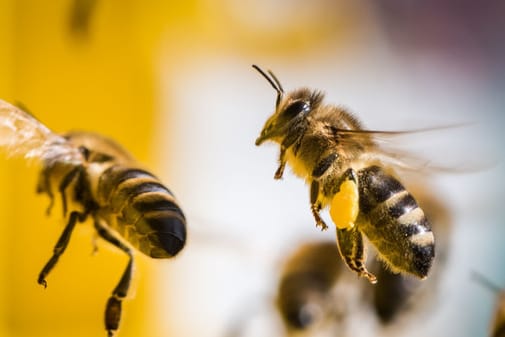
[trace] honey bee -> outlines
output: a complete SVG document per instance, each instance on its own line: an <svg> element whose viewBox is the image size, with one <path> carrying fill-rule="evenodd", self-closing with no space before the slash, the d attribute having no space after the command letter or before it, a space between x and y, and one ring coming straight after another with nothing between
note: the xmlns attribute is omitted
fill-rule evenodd
<svg viewBox="0 0 505 337"><path fill-rule="evenodd" d="M22 156L27 159L37 159L43 163L36 192L49 195L50 203L47 213L53 208L55 194L60 194L66 225L54 248L53 254L38 276L38 283L46 287L46 278L54 267L66 248L76 224L91 218L98 236L128 254L129 260L120 280L107 302L105 313L105 326L109 336L113 336L120 323L122 302L127 296L133 271L134 255L132 247L153 258L169 258L178 254L185 245L186 237L186 222L185 217L172 192L159 181L154 175L140 168L131 155L115 142L101 135L85 132L73 132L62 135L56 134L30 114L0 99L0 148L6 150L8 154Z"/></svg>
<svg viewBox="0 0 505 337"><path fill-rule="evenodd" d="M271 71L265 73L257 65L252 66L270 83L277 93L275 111L267 120L256 142L257 147L268 140L280 144L279 165L274 175L275 179L281 179L287 162L295 173L310 185L310 208L317 226L323 230L327 227L319 212L329 205L329 213L336 227L337 243L341 257L349 268L372 283L377 283L377 277L368 271L365 264L366 252L363 235L374 245L381 258L392 271L411 274L422 279L427 277L435 255L434 236L426 216L414 198L394 176L393 168L399 161L394 154L381 150L374 138L380 135L392 135L406 133L402 132L372 131L364 129L358 119L343 108L323 103L323 92L306 88L298 89L285 94L281 83Z"/></svg>
<svg viewBox="0 0 505 337"><path fill-rule="evenodd" d="M450 240L452 228L452 215L445 201L431 186L429 179L417 179L413 185L409 183L408 188L415 195L418 202L422 207L431 224L433 232L437 238L437 258L430 272L430 278L427 282L411 276L393 273L376 260L372 261L372 267L381 281L372 290L373 295L372 299L373 309L382 324L393 324L399 316L415 309L419 313L430 304L434 294L437 292L438 282L446 266L451 244Z"/></svg>
<svg viewBox="0 0 505 337"><path fill-rule="evenodd" d="M414 192L432 222L433 228L441 245L429 280L423 281L410 275L394 274L376 259L372 259L370 269L377 274L380 281L373 288L366 288L353 281L343 273L344 263L339 260L338 247L330 241L310 241L302 244L283 261L276 294L276 307L289 334L298 331L322 331L334 325L339 331L345 329L347 322L351 320L351 316L373 314L382 326L394 326L399 327L405 324L397 324L400 319L416 317L433 304L433 294L437 292L438 282L447 258L452 220L448 208L442 200L428 189L429 181L421 181L421 184L409 185L409 189ZM360 296L354 297L348 295L351 289L356 289Z"/></svg>

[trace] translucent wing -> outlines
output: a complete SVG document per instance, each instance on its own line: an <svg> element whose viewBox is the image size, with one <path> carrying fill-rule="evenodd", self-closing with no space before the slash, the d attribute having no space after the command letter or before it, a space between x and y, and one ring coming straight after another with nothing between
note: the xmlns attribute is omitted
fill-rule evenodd
<svg viewBox="0 0 505 337"><path fill-rule="evenodd" d="M496 164L496 157L493 153L493 139L481 124L462 124L404 131L352 130L338 129L334 130L338 143L342 146L352 146L358 144L364 144L371 161L377 160L393 166L401 170L430 172L447 172L452 173L476 171L492 167Z"/></svg>
<svg viewBox="0 0 505 337"><path fill-rule="evenodd" d="M0 148L7 152L8 155L15 156L21 156L27 159L38 159L46 162L63 161L70 163L79 164L83 161L82 155L78 148L72 145L63 137L53 132L30 114L0 99Z"/></svg>

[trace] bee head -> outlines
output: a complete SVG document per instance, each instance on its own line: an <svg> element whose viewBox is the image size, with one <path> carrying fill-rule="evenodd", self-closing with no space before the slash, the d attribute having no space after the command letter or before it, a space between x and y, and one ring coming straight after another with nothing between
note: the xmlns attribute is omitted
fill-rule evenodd
<svg viewBox="0 0 505 337"><path fill-rule="evenodd" d="M286 96L280 82L274 74L270 70L266 73L257 66L253 64L253 68L257 70L271 85L277 91L276 105L275 112L266 122L259 136L256 141L256 145L260 145L267 140L280 141L285 134L292 122L297 118L306 116L314 107L320 103L322 96L319 92L313 92L306 88L297 90L289 93Z"/></svg>

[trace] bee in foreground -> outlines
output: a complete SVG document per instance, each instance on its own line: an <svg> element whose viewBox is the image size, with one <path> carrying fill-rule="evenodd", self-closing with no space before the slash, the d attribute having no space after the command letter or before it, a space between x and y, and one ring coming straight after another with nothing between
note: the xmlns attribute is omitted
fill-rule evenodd
<svg viewBox="0 0 505 337"><path fill-rule="evenodd" d="M402 272L412 274L422 279L427 276L435 256L434 237L427 219L414 198L392 174L392 166L387 166L398 162L394 155L381 150L374 140L374 136L401 133L364 130L357 118L342 108L323 103L323 95L320 91L303 88L285 94L281 84L271 71L265 72L253 64L256 70L270 83L277 93L275 112L266 122L256 142L257 147L268 140L280 144L279 165L274 176L275 180L282 178L286 163L289 163L295 174L303 178L310 186L310 207L317 226L323 230L327 228L319 212L328 205L331 218L336 226L338 250L348 267L374 284L378 279L365 267L365 249L363 234L375 246L381 258L393 272Z"/></svg>
<svg viewBox="0 0 505 337"><path fill-rule="evenodd" d="M437 263L433 265L429 280L423 281L409 275L394 274L376 259L372 261L370 268L380 280L373 288L360 288L362 284L350 281L349 275L344 274L344 263L339 260L338 247L330 241L310 241L300 244L283 262L277 290L277 307L287 331L321 331L333 324L340 332L349 324L345 321L350 321L368 309L376 316L377 322L383 326L396 326L395 329L409 328L402 316L408 315L414 318L413 325L417 320L417 316L434 304L434 295L438 288L438 282L446 264L452 222L449 210L442 199L429 188L429 181L420 179L408 187L416 196L431 221L433 230L436 234L440 249L437 252ZM347 297L353 288L363 293L359 298Z"/></svg>
<svg viewBox="0 0 505 337"><path fill-rule="evenodd" d="M172 193L152 174L139 168L131 155L113 141L97 134L82 132L74 132L63 135L56 134L28 113L0 99L0 147L12 155L19 155L29 159L38 159L43 163L36 192L47 194L50 199L49 214L54 202L55 195L59 194L61 198L63 213L67 220L64 230L56 244L52 256L39 274L38 283L46 287L46 279L67 246L76 223L91 218L98 235L127 254L130 259L120 280L106 304L105 317L105 325L110 337L118 328L121 316L122 301L127 295L133 271L133 247L153 258L170 258L179 253L184 246L186 238L185 218Z"/></svg>

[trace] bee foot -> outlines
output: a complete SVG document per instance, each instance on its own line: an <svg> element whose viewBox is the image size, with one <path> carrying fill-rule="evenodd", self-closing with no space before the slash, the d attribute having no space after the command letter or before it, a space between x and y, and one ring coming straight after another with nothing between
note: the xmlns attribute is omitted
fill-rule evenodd
<svg viewBox="0 0 505 337"><path fill-rule="evenodd" d="M42 278L38 280L38 284L42 285L44 288L45 290L47 287L47 281L44 279Z"/></svg>
<svg viewBox="0 0 505 337"><path fill-rule="evenodd" d="M316 222L316 227L320 227L321 231L324 231L328 229L328 227L325 223L325 222L321 220L321 221Z"/></svg>
<svg viewBox="0 0 505 337"><path fill-rule="evenodd" d="M368 279L368 280L371 284L375 284L377 283L377 279L375 275L367 271L363 271L359 273L359 274L360 277L364 277Z"/></svg>
<svg viewBox="0 0 505 337"><path fill-rule="evenodd" d="M276 171L274 175L274 179L278 180L282 178L285 167L285 163L283 159L282 150L281 152L281 157L279 166Z"/></svg>
<svg viewBox="0 0 505 337"><path fill-rule="evenodd" d="M274 177L275 180L279 180L282 179L283 173L283 169L281 170L280 168L275 172Z"/></svg>

